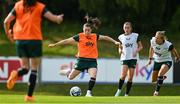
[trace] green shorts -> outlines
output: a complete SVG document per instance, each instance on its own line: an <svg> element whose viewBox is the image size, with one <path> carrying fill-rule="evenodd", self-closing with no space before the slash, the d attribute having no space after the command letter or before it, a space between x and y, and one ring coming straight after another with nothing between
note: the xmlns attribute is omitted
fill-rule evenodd
<svg viewBox="0 0 180 104"><path fill-rule="evenodd" d="M130 68L136 68L137 60L136 59L133 59L129 60L124 60L122 61L122 65L127 65L129 69Z"/></svg>
<svg viewBox="0 0 180 104"><path fill-rule="evenodd" d="M170 69L172 65L172 61L166 61L164 62L154 62L154 66L153 71L159 71L160 70L162 65L164 64L168 66L169 68Z"/></svg>
<svg viewBox="0 0 180 104"><path fill-rule="evenodd" d="M95 59L82 58L78 58L74 68L77 70L81 71L82 72L85 70L87 70L91 68L97 68L97 60Z"/></svg>
<svg viewBox="0 0 180 104"><path fill-rule="evenodd" d="M16 43L16 47L17 55L20 57L25 57L29 58L36 57L41 57L42 55L42 41L40 40L17 40Z"/></svg>

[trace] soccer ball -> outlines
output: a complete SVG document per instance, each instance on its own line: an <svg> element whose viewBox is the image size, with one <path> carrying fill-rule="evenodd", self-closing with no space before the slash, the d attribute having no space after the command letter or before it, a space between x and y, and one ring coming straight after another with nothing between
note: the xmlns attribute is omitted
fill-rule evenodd
<svg viewBox="0 0 180 104"><path fill-rule="evenodd" d="M81 89L77 86L75 86L71 88L70 91L70 95L73 96L80 96L81 94Z"/></svg>

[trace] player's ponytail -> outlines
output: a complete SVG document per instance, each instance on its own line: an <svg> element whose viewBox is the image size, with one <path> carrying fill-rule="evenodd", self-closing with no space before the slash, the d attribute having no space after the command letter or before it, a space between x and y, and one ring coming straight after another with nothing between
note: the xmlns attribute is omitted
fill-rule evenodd
<svg viewBox="0 0 180 104"><path fill-rule="evenodd" d="M93 28L98 29L98 28L101 24L101 21L96 17L97 18L89 17L88 15L86 16L85 17L85 18L87 22L85 25L86 26L91 27L93 30Z"/></svg>

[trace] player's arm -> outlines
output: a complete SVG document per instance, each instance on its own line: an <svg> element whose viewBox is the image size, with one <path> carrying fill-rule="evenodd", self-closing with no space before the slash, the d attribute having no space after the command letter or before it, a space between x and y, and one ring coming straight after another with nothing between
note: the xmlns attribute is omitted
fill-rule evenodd
<svg viewBox="0 0 180 104"><path fill-rule="evenodd" d="M141 51L143 49L143 45L142 45L141 41L138 41L137 45L138 43L138 47L136 51L137 51L137 53Z"/></svg>
<svg viewBox="0 0 180 104"><path fill-rule="evenodd" d="M10 25L13 20L15 19L15 14L14 16L15 11L13 8L12 10L5 19L4 22L4 28L5 32L12 43L13 41L13 36L11 28L10 30Z"/></svg>
<svg viewBox="0 0 180 104"><path fill-rule="evenodd" d="M141 43L140 36L138 34L137 42L137 46L138 46L136 50L136 53L140 52L143 48L142 41Z"/></svg>
<svg viewBox="0 0 180 104"><path fill-rule="evenodd" d="M148 65L150 65L152 62L154 58L153 57L154 51L152 47L150 45L149 52L149 60L147 64Z"/></svg>
<svg viewBox="0 0 180 104"><path fill-rule="evenodd" d="M52 13L48 10L47 10L46 6L43 11L43 16L49 20L58 24L60 24L63 20L63 18L64 14L56 15Z"/></svg>
<svg viewBox="0 0 180 104"><path fill-rule="evenodd" d="M151 59L152 61L153 57L154 51L152 47L150 45L149 54L149 59Z"/></svg>
<svg viewBox="0 0 180 104"><path fill-rule="evenodd" d="M136 57L137 53L139 53L143 48L143 46L140 40L139 42L138 40L137 44L137 48L133 54L133 57Z"/></svg>
<svg viewBox="0 0 180 104"><path fill-rule="evenodd" d="M176 49L172 44L169 48L169 49L171 52L175 57L175 62L178 62L180 58L180 57Z"/></svg>
<svg viewBox="0 0 180 104"><path fill-rule="evenodd" d="M119 49L118 50L120 55L125 53L123 53L123 48L121 43L120 41Z"/></svg>
<svg viewBox="0 0 180 104"><path fill-rule="evenodd" d="M54 47L60 45L70 44L76 41L73 39L73 37L70 38L66 39L65 39L53 44L49 44L48 46L50 47Z"/></svg>
<svg viewBox="0 0 180 104"><path fill-rule="evenodd" d="M99 35L99 40L103 40L111 42L115 44L116 45L120 45L120 42L118 42L110 37L109 36Z"/></svg>

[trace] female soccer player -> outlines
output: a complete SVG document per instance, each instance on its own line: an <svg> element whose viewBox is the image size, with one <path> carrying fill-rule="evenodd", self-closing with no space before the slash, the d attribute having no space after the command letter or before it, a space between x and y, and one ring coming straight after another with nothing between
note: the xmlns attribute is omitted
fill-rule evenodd
<svg viewBox="0 0 180 104"><path fill-rule="evenodd" d="M115 95L115 97L118 97L120 95L122 87L124 83L126 77L128 74L128 79L126 91L125 96L128 96L130 90L132 85L133 77L136 66L136 64L138 56L138 52L142 50L143 47L140 40L139 39L139 35L137 33L133 33L132 30L132 24L129 22L125 22L123 26L124 34L121 34L118 38L121 44L120 45L119 49L119 53L121 56L120 58L122 62L121 79L120 77L118 89Z"/></svg>
<svg viewBox="0 0 180 104"><path fill-rule="evenodd" d="M87 23L84 24L83 28L83 32L76 35L70 38L63 40L60 41L54 44L49 44L49 47L53 47L59 45L69 44L73 42L78 42L78 52L76 56L77 57L77 61L75 65L74 70L73 68L68 77L71 81L73 79L82 72L87 69L90 76L89 84L88 85L88 89L86 95L86 97L92 97L92 90L94 86L96 81L97 69L97 60L98 56L97 41L100 40L104 40L112 42L117 45L121 44L120 43L111 38L107 36L99 35L95 33L92 33L92 29L95 28L97 28L97 25L95 24L99 23L98 19L97 18L93 19L89 19Z"/></svg>
<svg viewBox="0 0 180 104"><path fill-rule="evenodd" d="M178 62L179 58L180 58L179 55L176 50L172 43L166 40L165 33L165 31L157 31L155 37L152 38L150 42L151 45L149 51L149 58L148 65L150 65L154 59L154 66L152 78L153 81L157 81L156 87L155 89L154 96L158 96L160 89L161 85L162 85L164 80L164 76L168 71L171 68L172 64L172 59L171 54L172 52L175 57L175 62Z"/></svg>
<svg viewBox="0 0 180 104"><path fill-rule="evenodd" d="M13 42L14 40L16 41L16 45L17 53L20 58L21 67L20 70L16 71L17 70L12 71L8 80L7 81L7 86L8 90L13 88L17 78L24 75L28 73L31 68L31 73L29 79L29 88L26 96L25 97L25 101L34 101L34 97L32 96L33 94L36 83L37 72L38 66L39 66L42 54L42 40L41 23L42 17L44 17L50 20L59 24L63 21L63 14L59 15L55 15L46 9L45 5L41 3L36 0L21 0L17 2L12 10L8 15L4 21L4 28L7 35L9 39ZM11 30L10 27L11 22L15 19L15 24L13 27L13 35Z"/></svg>

